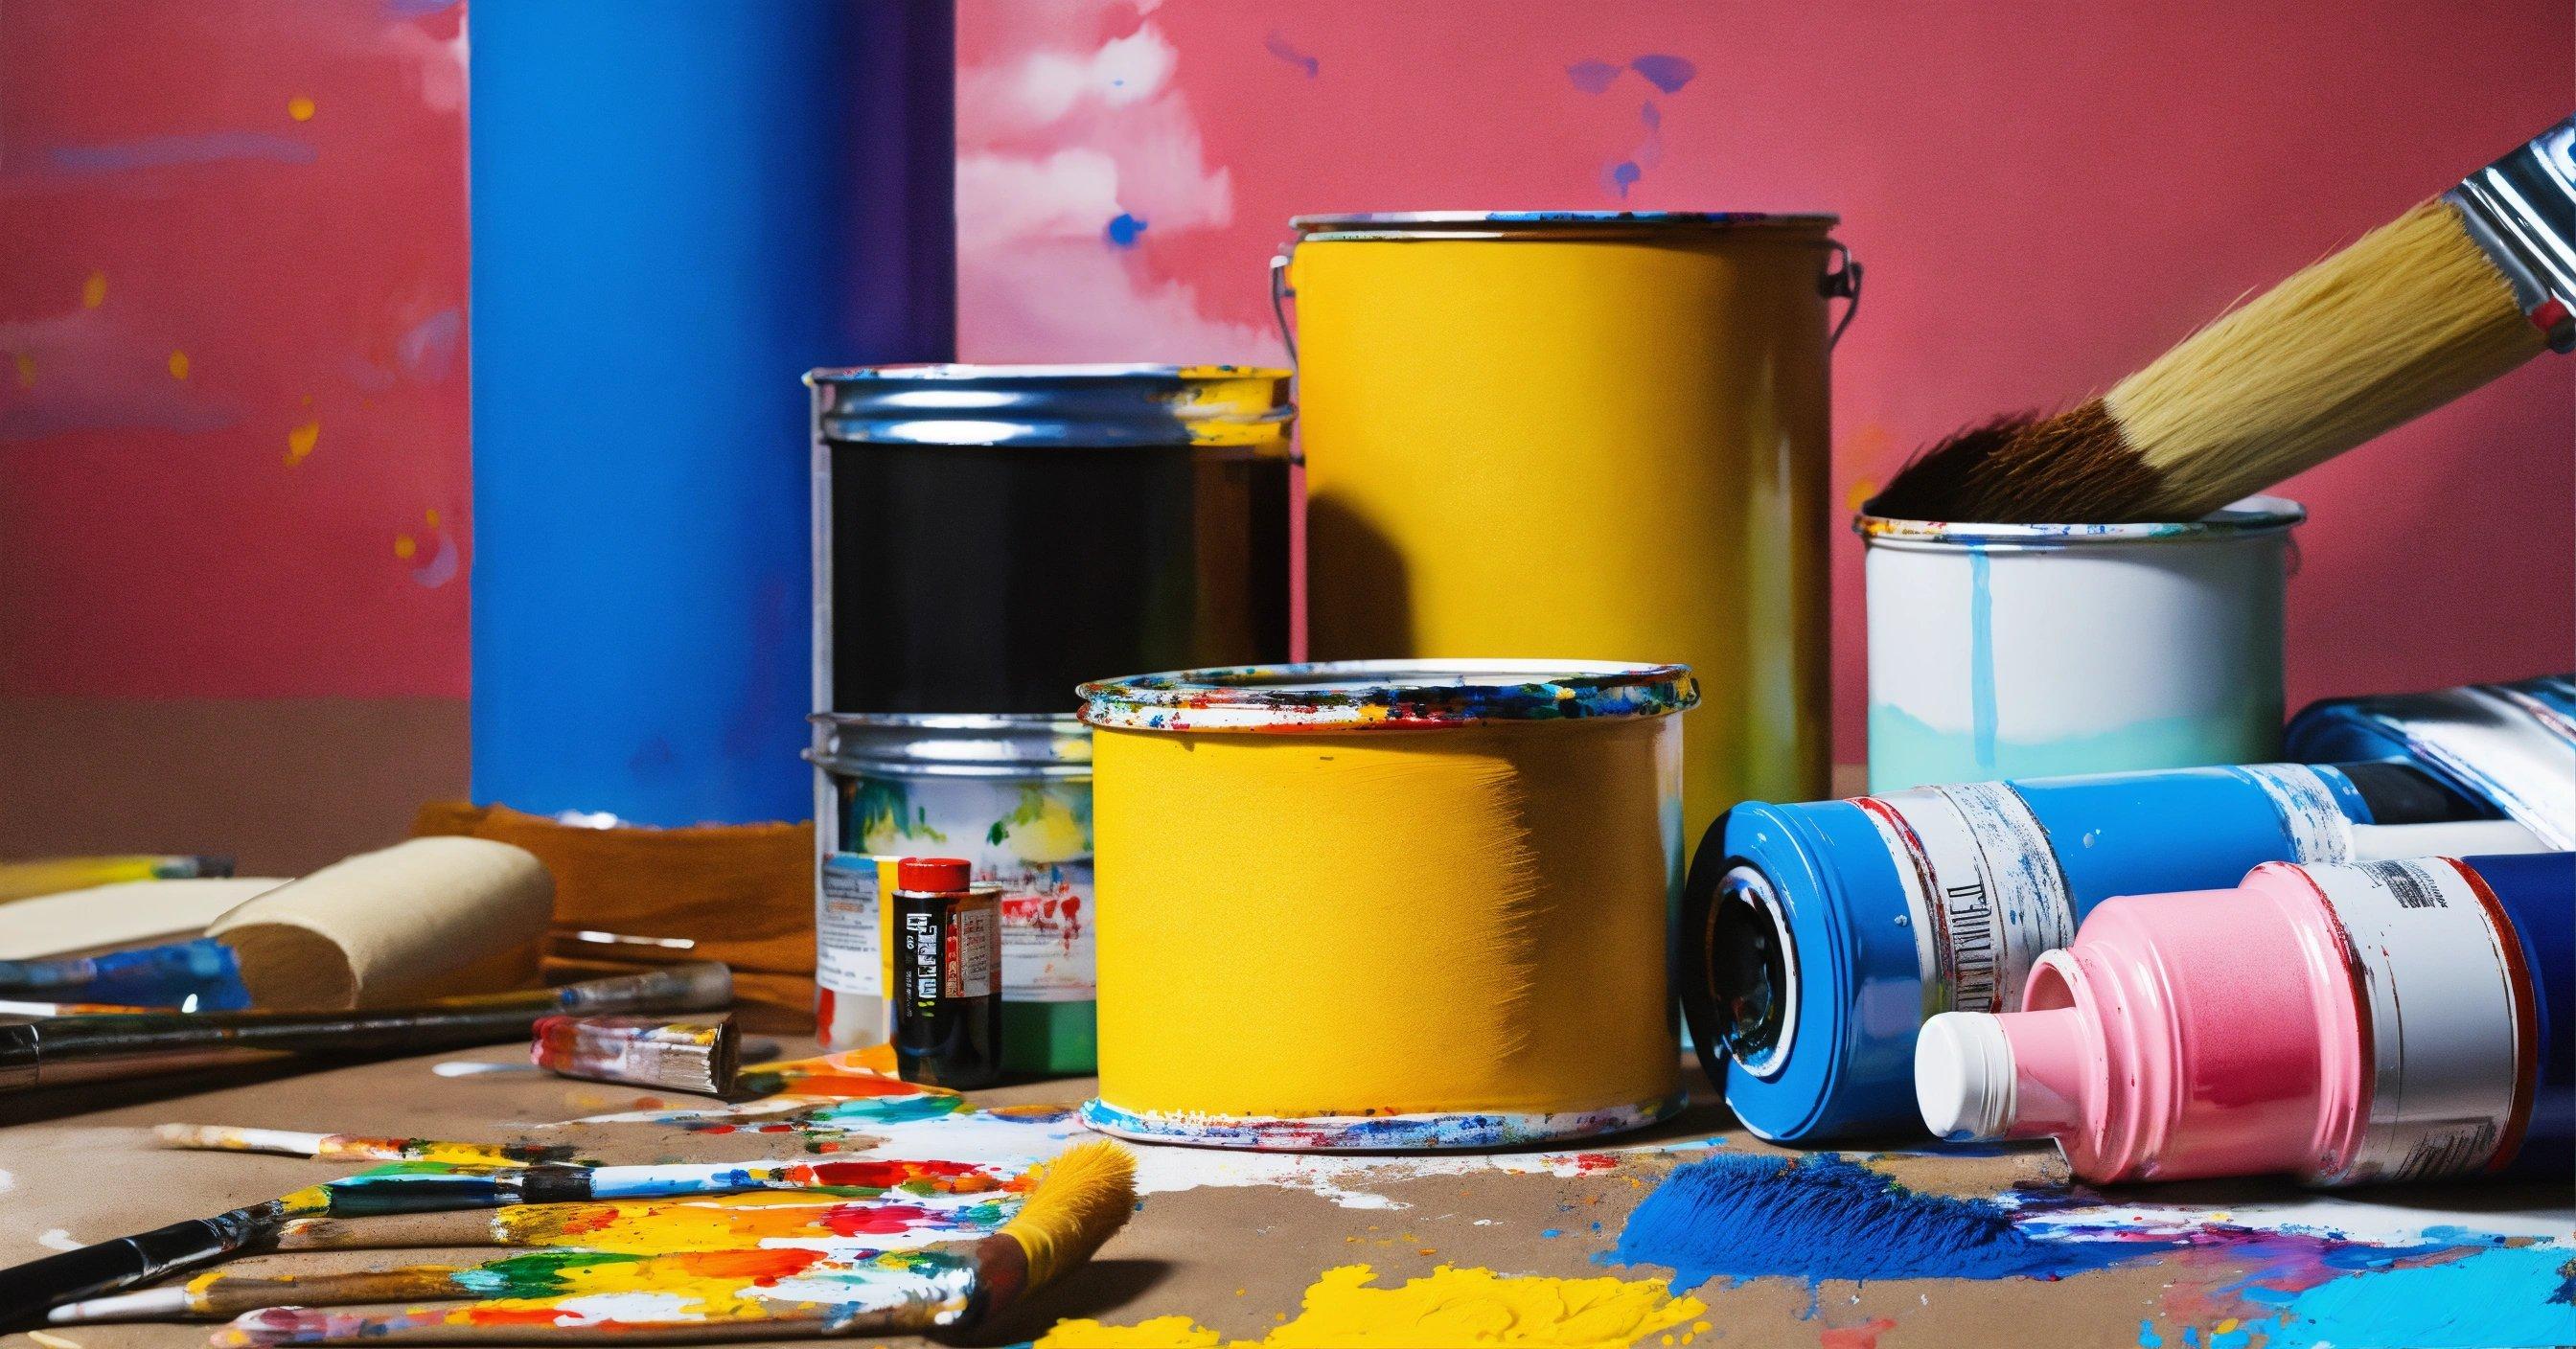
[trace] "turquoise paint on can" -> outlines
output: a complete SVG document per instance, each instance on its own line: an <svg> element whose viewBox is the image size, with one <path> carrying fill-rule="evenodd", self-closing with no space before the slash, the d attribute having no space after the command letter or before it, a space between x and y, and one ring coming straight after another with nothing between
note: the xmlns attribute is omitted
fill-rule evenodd
<svg viewBox="0 0 2576 1349"><path fill-rule="evenodd" d="M1974 759L1980 779L1992 779L2000 773L1997 753L1998 717L1995 683L1991 562L1985 547L1972 545L1968 550L1970 569L1970 647L1971 723Z"/></svg>

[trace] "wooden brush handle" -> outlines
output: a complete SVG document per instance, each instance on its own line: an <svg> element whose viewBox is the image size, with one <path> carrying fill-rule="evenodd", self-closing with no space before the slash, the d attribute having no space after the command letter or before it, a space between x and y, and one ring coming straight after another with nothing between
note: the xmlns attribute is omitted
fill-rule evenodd
<svg viewBox="0 0 2576 1349"><path fill-rule="evenodd" d="M190 1310L199 1316L232 1317L245 1312L280 1306L325 1306L437 1300L470 1300L485 1295L461 1288L455 1280L459 1265L423 1264L329 1274L257 1276L224 1274L203 1278L189 1289Z"/></svg>
<svg viewBox="0 0 2576 1349"><path fill-rule="evenodd" d="M284 1251L505 1245L509 1243L496 1210L484 1209L355 1217L320 1217L295 1220L285 1224L274 1239L274 1249Z"/></svg>

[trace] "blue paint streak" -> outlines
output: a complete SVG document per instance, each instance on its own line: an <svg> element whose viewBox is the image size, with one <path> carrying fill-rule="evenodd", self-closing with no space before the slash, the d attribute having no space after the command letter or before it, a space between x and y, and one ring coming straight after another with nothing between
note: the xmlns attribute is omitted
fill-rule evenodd
<svg viewBox="0 0 2576 1349"><path fill-rule="evenodd" d="M1697 72L1695 63L1681 56L1666 54L1645 54L1631 61L1629 67L1666 94L1677 93L1695 77Z"/></svg>
<svg viewBox="0 0 2576 1349"><path fill-rule="evenodd" d="M126 1005L159 1008L187 1006L193 998L195 1010L239 1010L252 1005L232 948L214 938L196 940L87 957L0 961L0 997Z"/></svg>
<svg viewBox="0 0 2576 1349"><path fill-rule="evenodd" d="M2354 1274L2276 1300L2285 1311L2281 1319L2259 1323L2267 1349L2304 1349L2335 1344L2401 1344L2426 1349L2477 1349L2484 1346L2576 1345L2576 1306L2563 1299L2574 1250L2559 1246L2484 1249L2453 1260ZM2212 1336L2211 1349L2229 1349L2230 1337Z"/></svg>
<svg viewBox="0 0 2576 1349"><path fill-rule="evenodd" d="M1142 233L1149 227L1148 222L1132 214L1123 212L1108 222L1104 232L1110 244L1123 248L1133 247Z"/></svg>
<svg viewBox="0 0 2576 1349"><path fill-rule="evenodd" d="M1320 70L1319 59L1301 51L1291 44L1281 32L1273 30L1264 38L1264 48L1269 54L1301 70L1304 76L1309 79L1317 78Z"/></svg>
<svg viewBox="0 0 2576 1349"><path fill-rule="evenodd" d="M1971 722L1975 763L1984 778L1996 777L1998 718L1993 641L1993 621L1989 554L1981 546L1969 550L1971 581L1970 614L1970 648Z"/></svg>
<svg viewBox="0 0 2576 1349"><path fill-rule="evenodd" d="M1642 177L1642 169L1634 160L1620 161L1609 170L1608 177L1612 185L1619 195L1624 198L1628 192L1628 188Z"/></svg>
<svg viewBox="0 0 2576 1349"><path fill-rule="evenodd" d="M2017 1227L2008 1211L1991 1202L1916 1193L1900 1188L1884 1175L1831 1153L1799 1158L1731 1153L1693 1163L1677 1170L1632 1213L1613 1250L1595 1257L1601 1264L1670 1266L1676 1291L1714 1278L1794 1277L1810 1282L1896 1278L2057 1278L2156 1255L2185 1243L2179 1240L2034 1236Z"/></svg>
<svg viewBox="0 0 2576 1349"><path fill-rule="evenodd" d="M1551 1228L1542 1230L1540 1234L1542 1238L1549 1239L1560 1237L1562 1234L1560 1229Z"/></svg>
<svg viewBox="0 0 2576 1349"><path fill-rule="evenodd" d="M1565 72L1571 82L1584 93L1597 95L1606 91L1621 71L1621 67L1605 61L1586 59L1567 66Z"/></svg>
<svg viewBox="0 0 2576 1349"><path fill-rule="evenodd" d="M445 378L452 370L462 346L465 320L461 309L451 307L434 313L405 331L395 342L396 361L406 373L418 379L433 381Z"/></svg>
<svg viewBox="0 0 2576 1349"><path fill-rule="evenodd" d="M248 160L296 164L313 163L319 152L309 142L272 134L243 131L224 131L190 135L171 135L95 145L54 147L45 153L53 168L67 173L102 174L145 168Z"/></svg>
<svg viewBox="0 0 2576 1349"><path fill-rule="evenodd" d="M2139 1349L2159 1349L2163 1342L2162 1337L2156 1333L2152 1319L2142 1319L2137 1340Z"/></svg>

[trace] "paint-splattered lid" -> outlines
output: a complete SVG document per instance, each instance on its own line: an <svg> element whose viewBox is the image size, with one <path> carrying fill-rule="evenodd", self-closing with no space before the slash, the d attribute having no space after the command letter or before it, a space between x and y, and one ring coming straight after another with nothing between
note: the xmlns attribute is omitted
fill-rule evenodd
<svg viewBox="0 0 2576 1349"><path fill-rule="evenodd" d="M1478 238L1568 236L1631 236L1661 232L1728 230L1828 230L1840 221L1836 214L1815 212L1522 210L1518 211L1408 211L1302 215L1291 217L1290 225L1306 240L1329 239Z"/></svg>
<svg viewBox="0 0 2576 1349"><path fill-rule="evenodd" d="M1698 686L1685 665L1625 665L1613 662L1498 659L1485 661L1375 660L1206 669L1144 675L1084 684L1082 719L1094 727L1184 731L1409 730L1500 723L1659 716L1685 710L1698 702Z"/></svg>
<svg viewBox="0 0 2576 1349"><path fill-rule="evenodd" d="M1227 365L1012 365L911 364L816 369L804 377L815 391L821 436L836 442L922 445L1093 448L1219 446L1285 454L1293 411L1288 394L1289 370Z"/></svg>

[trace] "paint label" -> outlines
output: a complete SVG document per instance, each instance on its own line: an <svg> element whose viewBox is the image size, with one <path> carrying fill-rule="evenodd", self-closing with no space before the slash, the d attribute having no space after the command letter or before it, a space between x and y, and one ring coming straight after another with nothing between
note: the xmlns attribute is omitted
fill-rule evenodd
<svg viewBox="0 0 2576 1349"><path fill-rule="evenodd" d="M2347 966L2366 1020L2364 1056L2370 1082L2367 1120L2351 1156L2329 1159L2322 1178L2335 1183L2400 1182L2473 1174L2491 1164L2529 1102L2525 1059L2536 1054L2528 976L2517 978L2522 951L2492 899L2465 866L2449 858L2426 858L2310 868L2307 872L2341 929Z"/></svg>
<svg viewBox="0 0 2576 1349"><path fill-rule="evenodd" d="M2071 943L2075 929L2074 900L2042 827L2023 799L2004 783L1974 783L1922 788L1855 800L1874 823L1897 863L1915 935L1926 1016L1945 1011L2016 1011L2030 969L2042 953Z"/></svg>
<svg viewBox="0 0 2576 1349"><path fill-rule="evenodd" d="M2352 824L2325 778L2312 768L2293 764L2261 764L2241 766L2236 771L2254 782L2268 798L2281 819L2294 855L2287 860L2299 863L2336 864L2352 860L2356 841Z"/></svg>
<svg viewBox="0 0 2576 1349"><path fill-rule="evenodd" d="M1086 780L1030 780L853 778L843 781L843 837L873 853L960 856L972 861L974 878L1000 886L1002 995L1011 1002L1084 1002L1096 998L1090 789Z"/></svg>
<svg viewBox="0 0 2576 1349"><path fill-rule="evenodd" d="M992 995L997 948L996 915L992 905L971 903L959 903L952 911L944 934L943 971L946 996L953 998L980 998Z"/></svg>
<svg viewBox="0 0 2576 1349"><path fill-rule="evenodd" d="M879 885L875 858L837 853L822 864L817 903L817 984L839 995L873 998L884 997L885 951L881 941Z"/></svg>

